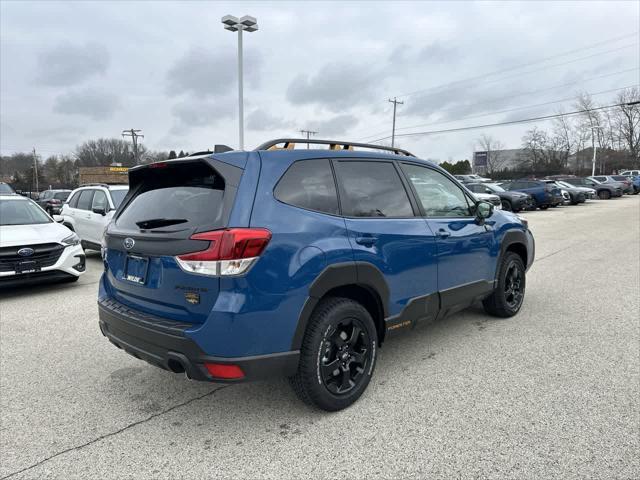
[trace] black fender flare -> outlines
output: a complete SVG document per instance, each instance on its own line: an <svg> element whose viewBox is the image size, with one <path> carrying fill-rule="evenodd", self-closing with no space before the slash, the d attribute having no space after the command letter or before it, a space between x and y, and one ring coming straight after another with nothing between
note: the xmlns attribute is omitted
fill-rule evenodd
<svg viewBox="0 0 640 480"><path fill-rule="evenodd" d="M370 263L353 261L333 264L328 266L322 270L309 287L309 294L300 313L297 326L292 341L292 350L300 350L309 319L318 303L330 290L338 287L350 285L362 286L375 292L380 297L383 316L383 320L388 316L389 288L383 274L377 267Z"/></svg>
<svg viewBox="0 0 640 480"><path fill-rule="evenodd" d="M499 271L499 267L506 252L509 247L515 244L520 244L525 250L527 254L527 261L525 261L525 268L528 264L528 260L531 253L528 250L528 244L526 235L525 231L516 229L506 231L504 235L501 242L500 252L496 264L495 280L497 281L497 276Z"/></svg>

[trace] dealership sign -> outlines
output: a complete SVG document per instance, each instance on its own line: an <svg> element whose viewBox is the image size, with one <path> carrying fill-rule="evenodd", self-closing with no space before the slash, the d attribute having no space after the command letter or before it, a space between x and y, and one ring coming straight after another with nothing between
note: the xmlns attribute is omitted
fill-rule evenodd
<svg viewBox="0 0 640 480"><path fill-rule="evenodd" d="M474 152L474 166L479 167L486 167L488 162L488 152L486 151L482 151L478 152Z"/></svg>

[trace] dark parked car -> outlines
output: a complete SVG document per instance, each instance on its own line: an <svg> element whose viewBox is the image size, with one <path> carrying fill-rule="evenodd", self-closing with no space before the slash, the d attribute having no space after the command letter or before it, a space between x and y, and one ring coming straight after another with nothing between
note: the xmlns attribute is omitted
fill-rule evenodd
<svg viewBox="0 0 640 480"><path fill-rule="evenodd" d="M580 203L584 203L588 197L583 190L579 187L568 187L560 184L555 180L542 180L550 185L553 185L561 189L566 191L569 195L569 203L572 205L576 205Z"/></svg>
<svg viewBox="0 0 640 480"><path fill-rule="evenodd" d="M474 193L484 193L497 195L500 198L503 210L517 212L528 209L533 208L534 204L533 198L528 194L516 191L508 191L494 183L469 183L464 185Z"/></svg>
<svg viewBox="0 0 640 480"><path fill-rule="evenodd" d="M548 208L557 206L562 204L564 200L560 188L554 185L548 185L545 181L526 179L520 179L506 183L502 185L506 190L523 192L532 196L534 202L534 206L543 210Z"/></svg>
<svg viewBox="0 0 640 480"><path fill-rule="evenodd" d="M130 190L104 233L104 272L100 281L98 298L100 330L113 344L139 359L196 380L233 383L273 376L288 376L294 390L303 401L326 410L341 410L356 401L364 392L374 372L379 349L390 332L439 318L482 300L487 313L504 318L517 314L525 297L526 272L534 260L534 239L526 221L476 199L442 168L402 150L372 145L365 147L379 151L351 151L350 143L320 140L279 139L259 146L256 150L206 154L134 167L129 172ZM337 146L341 149L291 149L296 143Z"/></svg>
<svg viewBox="0 0 640 480"><path fill-rule="evenodd" d="M72 190L46 190L40 194L37 203L51 215L58 214L61 212L62 206L67 199Z"/></svg>
<svg viewBox="0 0 640 480"><path fill-rule="evenodd" d="M609 199L615 197L619 197L623 195L623 191L620 185L612 184L607 184L599 182L590 178L572 177L567 177L562 180L576 186L592 188L596 190L598 198L603 199Z"/></svg>

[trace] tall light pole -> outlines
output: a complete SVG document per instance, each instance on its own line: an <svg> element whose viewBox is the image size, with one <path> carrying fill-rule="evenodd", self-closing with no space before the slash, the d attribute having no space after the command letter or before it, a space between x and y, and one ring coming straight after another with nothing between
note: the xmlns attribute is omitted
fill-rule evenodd
<svg viewBox="0 0 640 480"><path fill-rule="evenodd" d="M592 147L593 151L592 164L592 176L596 175L595 174L596 162L596 151L597 147L595 141L595 130L601 130L604 128L598 125L591 125L592 135Z"/></svg>
<svg viewBox="0 0 640 480"><path fill-rule="evenodd" d="M240 18L230 15L225 15L221 20L225 29L234 32L238 31L238 91L239 113L239 149L244 151L244 121L243 98L243 54L242 31L253 32L258 30L256 18L251 16L246 15Z"/></svg>
<svg viewBox="0 0 640 480"><path fill-rule="evenodd" d="M396 108L399 103L401 105L405 102L399 101L398 101L395 96L393 100L389 99L388 101L392 103L393 103L393 116L392 135L392 139L391 146L394 147L395 145L395 138L396 112Z"/></svg>

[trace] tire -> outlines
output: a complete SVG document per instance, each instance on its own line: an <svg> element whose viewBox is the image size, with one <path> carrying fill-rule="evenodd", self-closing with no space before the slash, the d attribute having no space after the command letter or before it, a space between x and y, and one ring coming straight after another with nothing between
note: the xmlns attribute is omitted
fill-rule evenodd
<svg viewBox="0 0 640 480"><path fill-rule="evenodd" d="M483 301L483 305L486 312L493 316L504 318L512 317L517 314L521 307L524 299L526 284L526 275L524 263L519 255L513 252L507 252L503 258L499 267L497 285L493 293Z"/></svg>
<svg viewBox="0 0 640 480"><path fill-rule="evenodd" d="M513 211L512 205L510 201L506 200L502 200L501 202L502 206L502 209L506 211Z"/></svg>
<svg viewBox="0 0 640 480"><path fill-rule="evenodd" d="M602 200L607 200L611 198L611 194L610 191L606 190L602 190L597 193L599 198Z"/></svg>
<svg viewBox="0 0 640 480"><path fill-rule="evenodd" d="M46 210L47 214L50 214L48 215L53 216L53 212L51 208L47 208Z"/></svg>
<svg viewBox="0 0 640 480"><path fill-rule="evenodd" d="M539 206L540 210L547 210L549 207L549 205L541 205Z"/></svg>
<svg viewBox="0 0 640 480"><path fill-rule="evenodd" d="M377 331L372 317L362 305L350 299L338 297L329 297L320 301L309 322L302 344L297 374L289 378L291 386L299 398L305 403L327 411L337 411L345 408L357 401L367 387L374 371L377 353Z"/></svg>

